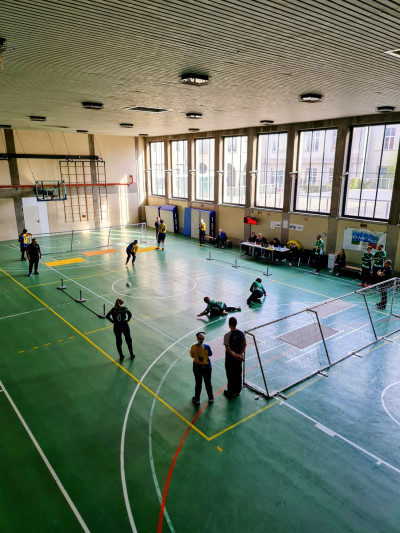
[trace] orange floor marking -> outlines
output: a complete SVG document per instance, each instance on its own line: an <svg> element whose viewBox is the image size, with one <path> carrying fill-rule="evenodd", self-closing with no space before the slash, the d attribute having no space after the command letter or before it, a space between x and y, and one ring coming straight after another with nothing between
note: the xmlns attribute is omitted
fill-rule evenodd
<svg viewBox="0 0 400 533"><path fill-rule="evenodd" d="M43 263L47 266L53 267L54 266L58 266L72 264L81 262L85 262L86 260L82 258L76 257L78 258L73 258L62 260L47 262Z"/></svg>
<svg viewBox="0 0 400 533"><path fill-rule="evenodd" d="M111 253L117 253L118 251L119 250L111 249L107 249L105 250L98 250L87 252L83 252L83 255L88 256L93 256L106 254Z"/></svg>

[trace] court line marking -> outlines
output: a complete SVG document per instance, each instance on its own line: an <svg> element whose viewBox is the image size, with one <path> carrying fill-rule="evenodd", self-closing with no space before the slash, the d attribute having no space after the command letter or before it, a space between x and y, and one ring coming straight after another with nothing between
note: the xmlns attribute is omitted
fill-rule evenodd
<svg viewBox="0 0 400 533"><path fill-rule="evenodd" d="M54 470L39 444L35 438L29 427L22 416L20 412L7 391L4 386L0 379L0 385L2 389L19 419L41 457L59 488L64 497L69 505L72 511L79 522L82 528L85 532L90 533L89 529L86 525L83 519L64 487L61 481Z"/></svg>
<svg viewBox="0 0 400 533"><path fill-rule="evenodd" d="M27 314L39 311L48 310L45 308L38 308L40 309L36 309L29 311L23 312L10 315L0 317L0 320L11 318Z"/></svg>
<svg viewBox="0 0 400 533"><path fill-rule="evenodd" d="M106 302L110 305L115 305L109 300L108 300L102 296L83 285L74 280L70 278L66 275L64 276L57 270L51 267L47 267L51 270L57 273L65 279L67 279L82 288L86 290L98 298ZM176 342L172 337L154 327L138 317L133 314L132 315L137 321L142 323L146 325L146 326L172 341Z"/></svg>
<svg viewBox="0 0 400 533"><path fill-rule="evenodd" d="M122 370L136 382L138 386L142 386L148 393L159 400L162 404L179 418L186 424L193 428L199 435L208 440L208 437L200 430L190 422L170 405L160 397L155 394L151 389L135 376L121 365L102 349L91 340L84 334L60 315L53 309L20 283L3 269L0 266L0 272L2 272L31 295L33 297L48 309L62 321L96 349ZM175 345L180 341L174 341Z"/></svg>
<svg viewBox="0 0 400 533"><path fill-rule="evenodd" d="M384 401L384 397L388 389L396 385L399 385L400 383L400 382L395 382L385 388L381 395L381 403L383 408L387 414L396 424L400 426L400 422L392 415L390 413L386 406L385 402Z"/></svg>
<svg viewBox="0 0 400 533"><path fill-rule="evenodd" d="M352 441L348 439L342 435L321 424L316 420L300 410L286 402L282 402L282 406L283 405L299 414L313 423L317 429L323 430L327 434L332 437L337 437L348 444L364 454L375 460L377 465L381 465L382 464L386 466L390 469L400 474L400 469L396 467L390 463L384 460Z"/></svg>
<svg viewBox="0 0 400 533"><path fill-rule="evenodd" d="M153 479L160 504L162 504L162 494L156 473L155 468L153 457L152 434L152 423L153 415L156 401L154 398L152 405L150 413L149 426L149 451L150 463ZM165 373L161 380L156 392L158 395L167 376L179 359L176 359L170 366ZM164 515L169 527L171 532L176 533L166 508L164 506Z"/></svg>

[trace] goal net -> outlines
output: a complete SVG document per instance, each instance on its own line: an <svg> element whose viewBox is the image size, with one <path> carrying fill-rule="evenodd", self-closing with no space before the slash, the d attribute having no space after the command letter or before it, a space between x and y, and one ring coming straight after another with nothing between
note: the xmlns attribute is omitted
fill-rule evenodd
<svg viewBox="0 0 400 533"><path fill-rule="evenodd" d="M391 335L400 330L400 278L395 278L369 287L358 290L338 298L325 301L296 313L246 331L247 343L244 378L244 385L266 397L271 397L325 370L352 355L360 355L361 351L383 338L387 338Z"/></svg>
<svg viewBox="0 0 400 533"><path fill-rule="evenodd" d="M112 246L125 246L137 239L139 244L146 245L148 237L151 235L147 230L146 222L141 223L124 226L106 227L97 229L81 230L72 230L67 232L47 233L39 235L35 235L41 248L42 254L51 254L79 250L88 250Z"/></svg>

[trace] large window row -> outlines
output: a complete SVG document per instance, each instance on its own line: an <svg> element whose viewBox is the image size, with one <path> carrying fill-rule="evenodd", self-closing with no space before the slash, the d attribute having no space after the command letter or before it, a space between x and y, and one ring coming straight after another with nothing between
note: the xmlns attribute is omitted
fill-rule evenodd
<svg viewBox="0 0 400 533"><path fill-rule="evenodd" d="M150 142L150 151L149 187L152 195L164 196L166 184L169 180L172 198L188 199L188 181L193 178L193 200L214 202L216 184L222 179L222 204L245 205L248 150L248 136L232 136L223 138L223 170L215 170L216 147L214 138L195 139L193 169L188 168L188 140L170 141L170 153L171 169L166 169L165 142ZM342 215L351 217L381 220L388 220L391 202L400 136L400 124L353 127L351 132L349 153L344 174L344 189ZM296 170L294 174L293 203L295 211L326 214L330 213L336 149L337 129L332 129L299 131ZM255 187L252 205L262 208L282 209L284 200L288 134L284 133L258 134L257 145L256 169L250 171L255 177Z"/></svg>

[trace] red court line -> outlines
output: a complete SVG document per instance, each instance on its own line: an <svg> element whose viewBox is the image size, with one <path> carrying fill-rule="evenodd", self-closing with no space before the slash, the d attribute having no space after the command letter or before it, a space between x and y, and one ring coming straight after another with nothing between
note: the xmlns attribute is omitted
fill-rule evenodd
<svg viewBox="0 0 400 533"><path fill-rule="evenodd" d="M168 473L164 488L162 500L160 509L157 533L162 533L163 522L165 505L169 487L173 471L178 457L182 447L192 427L188 427L184 435L181 440L175 453ZM194 425L198 418L208 405L207 402L199 411L194 418L191 423ZM225 386L224 386L214 395L217 396L224 390Z"/></svg>

